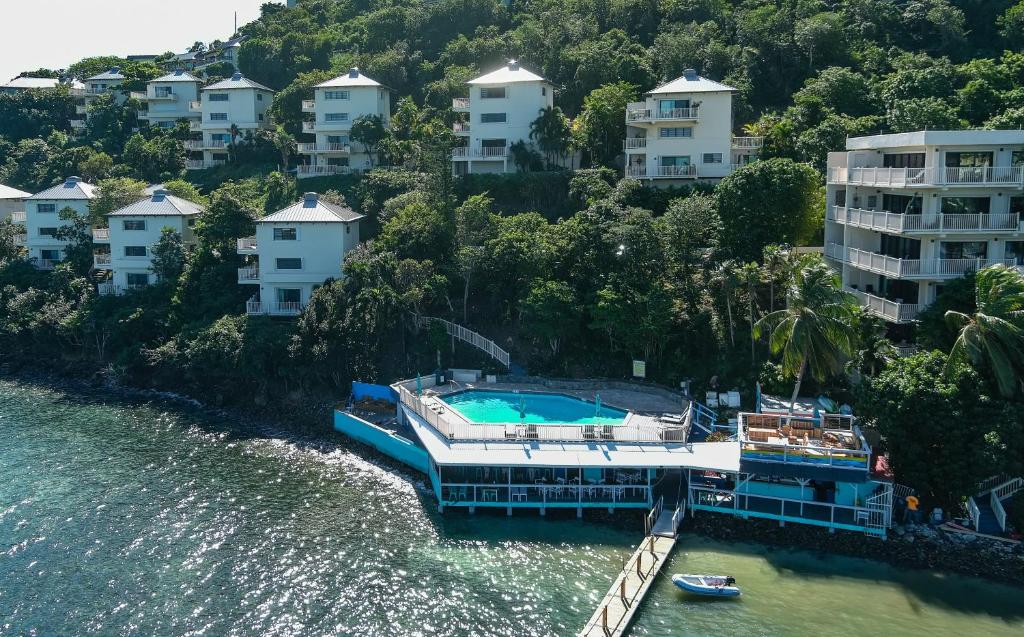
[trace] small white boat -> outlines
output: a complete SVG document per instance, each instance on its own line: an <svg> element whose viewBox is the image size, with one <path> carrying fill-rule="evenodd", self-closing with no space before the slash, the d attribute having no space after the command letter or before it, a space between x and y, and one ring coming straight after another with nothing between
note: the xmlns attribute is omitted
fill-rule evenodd
<svg viewBox="0 0 1024 637"><path fill-rule="evenodd" d="M741 591L735 584L735 578L729 576L709 575L675 574L671 579L676 586L686 591L699 595L715 597L735 597L740 595Z"/></svg>

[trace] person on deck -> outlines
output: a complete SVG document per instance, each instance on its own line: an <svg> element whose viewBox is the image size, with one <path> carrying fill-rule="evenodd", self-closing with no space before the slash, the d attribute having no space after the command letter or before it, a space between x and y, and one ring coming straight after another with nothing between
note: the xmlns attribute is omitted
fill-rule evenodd
<svg viewBox="0 0 1024 637"><path fill-rule="evenodd" d="M919 499L912 494L905 497L906 507L904 517L904 524L920 524Z"/></svg>

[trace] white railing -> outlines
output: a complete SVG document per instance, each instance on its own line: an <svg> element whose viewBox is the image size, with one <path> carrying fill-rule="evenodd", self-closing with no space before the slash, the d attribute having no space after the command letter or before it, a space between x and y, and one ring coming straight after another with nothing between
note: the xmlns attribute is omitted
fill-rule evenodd
<svg viewBox="0 0 1024 637"><path fill-rule="evenodd" d="M19 246L25 246L27 242L27 234L23 233L14 234L12 238L14 245Z"/></svg>
<svg viewBox="0 0 1024 637"><path fill-rule="evenodd" d="M186 160L186 169L193 170L212 168L225 165L227 160L212 160L208 161L200 160Z"/></svg>
<svg viewBox="0 0 1024 637"><path fill-rule="evenodd" d="M821 414L819 418L775 414L741 413L739 417L739 438L741 442L741 457L764 462L791 463L806 463L868 470L871 449L851 416L836 414ZM754 430L781 438L779 430L788 426L795 437L814 434L817 441L827 434L851 434L856 448L852 449L810 444L790 444L786 442L772 442L765 440L754 440Z"/></svg>
<svg viewBox="0 0 1024 637"><path fill-rule="evenodd" d="M457 121L453 123L453 133L469 133L471 130L471 126L469 122Z"/></svg>
<svg viewBox="0 0 1024 637"><path fill-rule="evenodd" d="M301 106L302 112L310 113L315 111L315 107L316 105L315 100L303 100Z"/></svg>
<svg viewBox="0 0 1024 637"><path fill-rule="evenodd" d="M236 245L239 252L246 251L255 251L257 248L257 240L255 236L246 237L237 239Z"/></svg>
<svg viewBox="0 0 1024 637"><path fill-rule="evenodd" d="M75 110L76 114L81 115L86 115L88 111L88 107L85 105L83 105L79 104L81 105L76 105Z"/></svg>
<svg viewBox="0 0 1024 637"><path fill-rule="evenodd" d="M157 94L151 96L147 96L144 92L142 99L150 101L166 101L173 102L178 100L178 95L173 93Z"/></svg>
<svg viewBox="0 0 1024 637"><path fill-rule="evenodd" d="M260 275L258 266L251 266L249 267L238 268L238 282L258 282Z"/></svg>
<svg viewBox="0 0 1024 637"><path fill-rule="evenodd" d="M798 521L826 523L833 528L837 525L858 526L875 531L880 534L884 533L885 524L892 514L885 509L884 501L872 502L871 506L853 506L808 500L803 500L692 485L690 491L695 504L707 508L735 514L740 513L754 517L773 516ZM766 511L750 508L750 500L765 502L774 502L778 504L778 511ZM799 506L798 514L792 514L787 511L786 503ZM837 520L837 513L845 514L846 520ZM811 512L827 512L827 516L816 516Z"/></svg>
<svg viewBox="0 0 1024 637"><path fill-rule="evenodd" d="M303 310L303 304L296 302L278 302L264 303L260 301L250 300L246 304L246 312L250 315L292 316L300 315Z"/></svg>
<svg viewBox="0 0 1024 637"><path fill-rule="evenodd" d="M973 527L975 531L978 531L980 524L980 511L973 497L969 497L967 502L968 513Z"/></svg>
<svg viewBox="0 0 1024 637"><path fill-rule="evenodd" d="M446 506L507 503L531 504L543 507L549 503L634 503L645 505L651 500L651 488L646 484L579 484L575 482L564 484L558 484L507 482L491 483L456 482L441 482L442 494L441 503Z"/></svg>
<svg viewBox="0 0 1024 637"><path fill-rule="evenodd" d="M94 254L94 266L98 268L104 267L108 267L112 264L112 259L111 254L107 253L103 253L99 254Z"/></svg>
<svg viewBox="0 0 1024 637"><path fill-rule="evenodd" d="M326 153L351 153L351 148L349 145L340 143L326 143L322 144L312 143L298 143L298 152L303 153L315 153L319 152Z"/></svg>
<svg viewBox="0 0 1024 637"><path fill-rule="evenodd" d="M469 109L470 105L470 101L468 97L458 97L452 99L452 108L455 110L462 110Z"/></svg>
<svg viewBox="0 0 1024 637"><path fill-rule="evenodd" d="M442 402L418 397L404 386L398 386L400 401L440 434L450 440L471 441L493 441L528 440L558 442L659 443L686 443L688 430L685 425L651 424L652 420L644 419L642 424L599 425L575 424L493 423L470 423L450 414L450 408Z"/></svg>
<svg viewBox="0 0 1024 637"><path fill-rule="evenodd" d="M140 110L136 112L137 119L142 120L148 119L149 117L149 112L145 110Z"/></svg>
<svg viewBox="0 0 1024 637"><path fill-rule="evenodd" d="M51 259L33 258L32 262L35 267L40 270L53 270L60 261Z"/></svg>
<svg viewBox="0 0 1024 637"><path fill-rule="evenodd" d="M1000 167L939 167L919 168L849 167L851 168L834 167L829 170L829 181L833 183L843 183L876 186L937 185L1015 184L1024 183L1024 166L1002 166Z"/></svg>
<svg viewBox="0 0 1024 637"><path fill-rule="evenodd" d="M314 133L316 129L316 121L303 121L302 125L302 129L304 133Z"/></svg>
<svg viewBox="0 0 1024 637"><path fill-rule="evenodd" d="M631 149L645 149L647 146L647 137L627 137L624 142L624 149L628 150Z"/></svg>
<svg viewBox="0 0 1024 637"><path fill-rule="evenodd" d="M99 283L97 286L97 291L99 295L106 296L114 295L115 296L121 296L128 292L138 291L148 286L137 284L121 286L116 285L109 281L107 282Z"/></svg>
<svg viewBox="0 0 1024 637"><path fill-rule="evenodd" d="M302 164L297 167L297 176L316 176L335 175L350 174L354 172L352 168L348 166L322 165L310 165Z"/></svg>
<svg viewBox="0 0 1024 637"><path fill-rule="evenodd" d="M839 206L830 206L827 213L827 219L841 224L893 233L918 231L933 232L948 232L989 231L1000 230L1017 231L1019 227L1019 213L989 214L904 214Z"/></svg>
<svg viewBox="0 0 1024 637"><path fill-rule="evenodd" d="M673 120L698 120L698 111L697 107L691 107L689 108L657 109L645 108L627 108L626 118L627 122L642 121Z"/></svg>
<svg viewBox="0 0 1024 637"><path fill-rule="evenodd" d="M71 128L76 129L84 129L86 125L85 120L73 119L69 121Z"/></svg>
<svg viewBox="0 0 1024 637"><path fill-rule="evenodd" d="M202 150L204 147L204 142L201 140L186 140L182 142L182 143L185 150L196 151Z"/></svg>
<svg viewBox="0 0 1024 637"><path fill-rule="evenodd" d="M1009 480L991 490L990 495L990 504L1000 528L1004 532L1006 531L1007 515L1002 500L1013 495L1024 488L1024 478L1019 477Z"/></svg>
<svg viewBox="0 0 1024 637"><path fill-rule="evenodd" d="M147 100L147 93L143 92L131 91L129 94L130 98L138 100Z"/></svg>
<svg viewBox="0 0 1024 637"><path fill-rule="evenodd" d="M764 137L732 137L732 148L737 149L760 149L763 145Z"/></svg>
<svg viewBox="0 0 1024 637"><path fill-rule="evenodd" d="M452 158L503 158L508 156L510 150L506 147L473 147L459 146L452 149Z"/></svg>
<svg viewBox="0 0 1024 637"><path fill-rule="evenodd" d="M683 177L697 177L697 165L677 166L657 166L655 176L658 177L668 177L672 178Z"/></svg>
<svg viewBox="0 0 1024 637"><path fill-rule="evenodd" d="M223 140L212 140L208 141L201 141L201 147L209 149L222 149L227 148L230 142Z"/></svg>
<svg viewBox="0 0 1024 637"><path fill-rule="evenodd" d="M493 341L484 337L478 333L459 325L441 318L434 317L420 316L417 321L417 327L423 328L428 327L430 323L438 323L444 327L447 334L472 345L488 354L507 368L510 364L510 356L508 352L500 347Z"/></svg>
<svg viewBox="0 0 1024 637"><path fill-rule="evenodd" d="M202 129L202 123L199 121L189 121L189 128L190 132L200 132Z"/></svg>
<svg viewBox="0 0 1024 637"><path fill-rule="evenodd" d="M195 100L191 100L189 103L189 112L201 112L202 108L201 101Z"/></svg>
<svg viewBox="0 0 1024 637"><path fill-rule="evenodd" d="M920 304L912 304L893 301L858 290L848 289L847 291L856 296L862 306L874 314L893 322L909 322L915 319L921 308Z"/></svg>
<svg viewBox="0 0 1024 637"><path fill-rule="evenodd" d="M1007 184L1018 183L1022 181L1022 166L997 166L995 167L947 167L939 169L939 177L944 184Z"/></svg>
<svg viewBox="0 0 1024 637"><path fill-rule="evenodd" d="M16 211L11 213L10 218L11 223L25 223L27 220L27 213L24 211Z"/></svg>
<svg viewBox="0 0 1024 637"><path fill-rule="evenodd" d="M93 228L92 230L93 240L105 242L109 241L110 237L110 232L109 228Z"/></svg>

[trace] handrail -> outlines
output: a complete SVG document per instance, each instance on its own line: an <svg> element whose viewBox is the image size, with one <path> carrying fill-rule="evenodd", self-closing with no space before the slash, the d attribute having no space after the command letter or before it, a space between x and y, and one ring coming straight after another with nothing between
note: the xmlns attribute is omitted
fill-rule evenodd
<svg viewBox="0 0 1024 637"><path fill-rule="evenodd" d="M1006 512L999 497L997 496L997 492L994 490L989 493L990 504L997 522L1001 531L1006 531Z"/></svg>
<svg viewBox="0 0 1024 637"><path fill-rule="evenodd" d="M993 488L990 492L990 505L995 515L997 521L1001 530L1005 532L1006 528L1007 514L1001 500L1007 498L1024 488L1024 478L1018 477L1009 480Z"/></svg>
<svg viewBox="0 0 1024 637"><path fill-rule="evenodd" d="M973 497L969 497L967 503L968 513L975 531L978 531L980 522L980 511Z"/></svg>
<svg viewBox="0 0 1024 637"><path fill-rule="evenodd" d="M508 352L500 347L493 341L484 337L478 333L455 323L436 317L418 316L417 321L417 327L425 327L431 322L438 322L444 326L448 334L472 345L483 351L506 367L510 367L510 356Z"/></svg>
<svg viewBox="0 0 1024 637"><path fill-rule="evenodd" d="M867 512L870 520L870 516L875 513L885 515L881 503L876 503L872 506L855 506L808 500L802 500L740 491L721 489L696 485L690 485L691 491L719 495L731 496L733 498L739 497L756 498L766 500L772 500L782 503L780 510L784 507L784 503L790 502L829 508L832 513L830 523L834 524L834 513L837 509L851 511L855 513L862 511ZM875 528L871 523L866 526Z"/></svg>

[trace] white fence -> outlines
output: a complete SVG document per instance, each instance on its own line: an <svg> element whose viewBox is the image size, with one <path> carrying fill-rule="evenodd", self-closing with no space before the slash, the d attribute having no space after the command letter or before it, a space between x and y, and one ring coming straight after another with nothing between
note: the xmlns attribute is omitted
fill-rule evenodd
<svg viewBox="0 0 1024 637"><path fill-rule="evenodd" d="M921 308L919 304L913 304L897 302L886 299L858 290L849 289L849 292L857 297L861 305L874 314L893 322L909 322L915 319Z"/></svg>
<svg viewBox="0 0 1024 637"><path fill-rule="evenodd" d="M827 216L829 220L846 225L887 232L960 232L1001 230L1016 231L1019 227L1019 215L1015 213L997 214L904 214L839 206L831 206Z"/></svg>
<svg viewBox="0 0 1024 637"><path fill-rule="evenodd" d="M839 167L830 168L828 180L832 183L842 183L872 186L943 185L1004 184L1019 184L1024 182L1024 166L1000 166L998 167L937 167L915 168L854 167L847 168Z"/></svg>
<svg viewBox="0 0 1024 637"><path fill-rule="evenodd" d="M483 351L508 368L510 364L510 356L507 351L499 347L492 341L469 329L441 318L420 316L417 323L417 327L426 327L432 322L439 323L445 327L447 334L472 345Z"/></svg>

